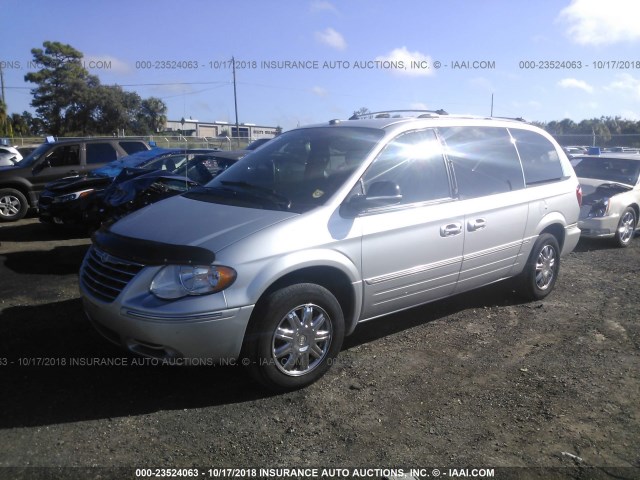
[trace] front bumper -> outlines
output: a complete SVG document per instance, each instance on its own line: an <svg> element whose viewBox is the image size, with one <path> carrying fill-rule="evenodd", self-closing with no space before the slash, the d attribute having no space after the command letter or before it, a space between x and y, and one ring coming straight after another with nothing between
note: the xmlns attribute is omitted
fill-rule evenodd
<svg viewBox="0 0 640 480"><path fill-rule="evenodd" d="M239 357L246 329L254 306L248 306L195 314L186 313L182 314L144 311L121 305L117 300L111 303L105 303L92 297L80 284L85 313L97 331L110 341L138 355L181 364L201 365L233 363Z"/></svg>
<svg viewBox="0 0 640 480"><path fill-rule="evenodd" d="M66 224L75 225L84 223L83 214L84 205L79 200L61 203L53 203L53 197L41 196L38 205L38 213L40 221L44 223Z"/></svg>
<svg viewBox="0 0 640 480"><path fill-rule="evenodd" d="M614 236L619 224L620 216L616 214L602 217L590 217L579 220L578 225L581 230L583 238L606 238Z"/></svg>

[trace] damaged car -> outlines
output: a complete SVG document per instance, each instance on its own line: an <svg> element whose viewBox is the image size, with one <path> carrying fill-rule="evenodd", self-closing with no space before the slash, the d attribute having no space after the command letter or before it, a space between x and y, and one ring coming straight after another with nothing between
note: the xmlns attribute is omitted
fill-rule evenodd
<svg viewBox="0 0 640 480"><path fill-rule="evenodd" d="M99 202L102 193L124 169L134 169L143 173L158 170L166 172L171 172L195 155L208 154L217 150L192 149L194 150L156 148L151 150L136 153L110 163L85 175L64 178L47 184L44 190L40 195L38 203L40 221L47 224L88 227L92 229L98 227L101 220L95 216Z"/></svg>
<svg viewBox="0 0 640 480"><path fill-rule="evenodd" d="M640 171L640 154L619 155L612 154L608 156L584 156L577 159L574 168L582 187L583 199L580 216L579 225L583 237L592 238L609 238L619 247L627 247L630 243L637 228L640 209L640 187L638 183Z"/></svg>
<svg viewBox="0 0 640 480"><path fill-rule="evenodd" d="M125 168L98 198L96 204L98 211L93 214L102 222L114 221L134 211L156 202L185 192L195 187L206 184L237 161L234 154L224 155L228 152L217 152L213 154L200 154L194 155L188 160L172 171L160 170L149 171L145 169L135 168Z"/></svg>

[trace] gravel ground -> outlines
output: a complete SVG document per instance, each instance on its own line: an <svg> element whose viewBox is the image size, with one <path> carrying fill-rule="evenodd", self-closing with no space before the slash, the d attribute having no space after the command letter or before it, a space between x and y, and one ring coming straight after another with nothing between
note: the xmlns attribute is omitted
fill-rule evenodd
<svg viewBox="0 0 640 480"><path fill-rule="evenodd" d="M346 341L337 363L321 381L301 391L275 395L258 388L240 367L175 367L150 365L101 339L84 318L77 288L77 271L90 240L80 233L52 232L32 218L12 224L0 224L0 432L0 478L136 478L135 468L199 468L199 478L209 478L208 468L257 468L294 468L331 468L350 469L334 477L355 478L360 473L371 479L401 473L435 477L432 468L440 468L440 476L472 476L476 469L494 469L494 478L640 478L640 349L639 304L640 238L627 249L610 248L606 243L581 240L576 251L564 259L555 292L542 302L524 303L513 294L507 282L360 325ZM294 478L294 472L281 471L263 472L269 478Z"/></svg>

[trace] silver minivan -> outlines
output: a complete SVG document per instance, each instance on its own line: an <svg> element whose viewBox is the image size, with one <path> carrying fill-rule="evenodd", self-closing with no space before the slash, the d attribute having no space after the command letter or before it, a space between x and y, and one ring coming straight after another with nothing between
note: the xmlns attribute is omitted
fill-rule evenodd
<svg viewBox="0 0 640 480"><path fill-rule="evenodd" d="M580 185L562 148L544 131L518 120L467 117L428 113L417 118L393 114L378 118L338 120L288 131L249 155L201 188L144 208L97 232L81 267L80 286L86 313L100 334L134 353L171 363L189 365L243 363L264 385L277 390L295 389L313 383L327 371L339 353L344 339L362 322L513 277L523 296L540 300L550 293L559 275L560 256L573 250L579 239Z"/></svg>

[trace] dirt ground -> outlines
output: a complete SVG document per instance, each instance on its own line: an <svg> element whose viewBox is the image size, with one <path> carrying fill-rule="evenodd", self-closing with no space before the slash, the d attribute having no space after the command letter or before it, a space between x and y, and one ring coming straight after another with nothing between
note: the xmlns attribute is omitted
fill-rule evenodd
<svg viewBox="0 0 640 480"><path fill-rule="evenodd" d="M640 237L627 249L610 248L607 243L581 240L576 251L564 258L555 292L542 302L524 303L513 294L508 282L363 324L348 338L336 364L321 381L301 391L277 395L263 391L238 367L182 367L139 365L132 356L103 340L84 318L77 288L77 271L90 241L80 233L52 232L32 218L0 227L0 478L140 478L135 468L198 468L198 478L230 478L243 472L208 471L215 468L258 469L252 477L295 478L290 470L260 472L261 468L286 469L319 468L297 476L321 476L323 468L349 469L333 477L367 478L420 476L424 478L470 476L501 478L640 478Z"/></svg>

